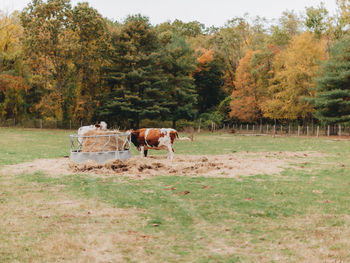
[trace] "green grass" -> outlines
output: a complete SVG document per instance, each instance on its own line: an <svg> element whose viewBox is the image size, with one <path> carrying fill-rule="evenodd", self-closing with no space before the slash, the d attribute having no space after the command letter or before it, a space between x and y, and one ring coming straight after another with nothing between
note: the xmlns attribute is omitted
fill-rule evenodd
<svg viewBox="0 0 350 263"><path fill-rule="evenodd" d="M65 258L47 252L39 253L43 241L47 242L61 230L66 239L85 237L84 232L90 228L102 231L99 235L134 233L140 233L148 240L131 238L115 244L106 253L119 253L122 262L307 262L350 261L348 236L350 232L350 172L350 142L311 138L265 137L250 137L221 134L200 134L194 142L175 142L176 154L226 154L235 152L294 151L313 151L329 155L316 159L313 163L296 165L294 169L285 169L281 175L257 175L240 179L175 176L158 176L140 180L118 176L98 177L91 175L76 175L52 177L42 173L0 176L0 207L9 222L14 219L28 221L19 237L10 231L10 225L0 224L5 230L0 240L0 262L43 262L53 260L76 262L84 255L82 247L77 248ZM42 130L0 129L0 158L3 164L19 163L39 158L51 158L69 154L68 131ZM61 218L55 207L48 208L43 213L58 214L47 219L51 225L46 232L40 229L47 225L38 219L23 219L17 210L34 209L28 214L35 213L44 204L50 203L63 194L87 202L93 201L108 207L134 211L135 216L124 218L103 216L87 221L77 216ZM82 246L97 246L98 241L90 243L81 240ZM23 205L23 196L31 198ZM18 254L13 253L19 249L26 251ZM69 224L61 221L70 219Z"/></svg>

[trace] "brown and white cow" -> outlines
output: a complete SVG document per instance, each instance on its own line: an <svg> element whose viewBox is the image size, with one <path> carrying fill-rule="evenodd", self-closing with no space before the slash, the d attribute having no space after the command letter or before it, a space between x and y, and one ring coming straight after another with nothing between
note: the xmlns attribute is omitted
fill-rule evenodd
<svg viewBox="0 0 350 263"><path fill-rule="evenodd" d="M140 151L141 155L147 157L148 149L152 149L159 150L163 149L168 151L168 158L172 160L174 156L174 150L173 145L175 138L179 138L178 133L175 129L167 128L141 128L143 129L132 130L130 131L131 137L131 142L134 144L138 151Z"/></svg>

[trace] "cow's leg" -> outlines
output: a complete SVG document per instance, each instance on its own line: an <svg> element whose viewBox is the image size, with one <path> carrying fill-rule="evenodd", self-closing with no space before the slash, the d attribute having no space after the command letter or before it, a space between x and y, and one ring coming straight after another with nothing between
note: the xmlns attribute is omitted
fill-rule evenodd
<svg viewBox="0 0 350 263"><path fill-rule="evenodd" d="M144 146L140 146L140 153L141 157L144 157Z"/></svg>
<svg viewBox="0 0 350 263"><path fill-rule="evenodd" d="M168 159L173 160L174 156L172 145L168 145Z"/></svg>
<svg viewBox="0 0 350 263"><path fill-rule="evenodd" d="M144 157L147 157L148 150L144 150Z"/></svg>

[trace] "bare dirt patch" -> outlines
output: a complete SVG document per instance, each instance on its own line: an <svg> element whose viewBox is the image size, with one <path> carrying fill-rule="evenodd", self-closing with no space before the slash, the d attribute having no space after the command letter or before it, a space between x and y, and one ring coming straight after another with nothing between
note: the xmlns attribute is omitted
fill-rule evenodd
<svg viewBox="0 0 350 263"><path fill-rule="evenodd" d="M307 152L269 152L257 153L248 152L225 155L201 155L197 156L189 155L176 155L173 161L168 160L165 156L151 156L147 158L143 158L136 156L124 161L117 160L108 162L103 165L90 161L83 164L76 164L72 162L67 158L49 159L38 159L32 162L5 166L0 172L4 174L8 174L33 173L39 171L55 176L82 173L86 173L102 175L119 175L135 177L146 177L158 175L206 176L215 177L227 177L248 176L260 174L278 174L285 169L296 163L306 162L324 155L319 153Z"/></svg>

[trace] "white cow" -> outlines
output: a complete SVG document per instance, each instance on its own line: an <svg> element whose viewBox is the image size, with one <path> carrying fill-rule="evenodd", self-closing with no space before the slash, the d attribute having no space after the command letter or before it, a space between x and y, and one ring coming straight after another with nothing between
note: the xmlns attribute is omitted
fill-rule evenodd
<svg viewBox="0 0 350 263"><path fill-rule="evenodd" d="M78 129L78 136L79 148L81 147L83 140L83 138L79 136L83 136L86 132L94 130L107 130L107 123L103 121L102 121L98 124L86 126L83 126Z"/></svg>

